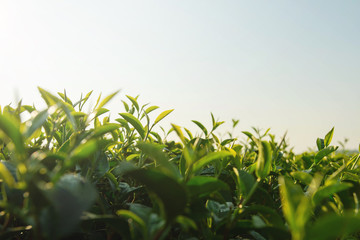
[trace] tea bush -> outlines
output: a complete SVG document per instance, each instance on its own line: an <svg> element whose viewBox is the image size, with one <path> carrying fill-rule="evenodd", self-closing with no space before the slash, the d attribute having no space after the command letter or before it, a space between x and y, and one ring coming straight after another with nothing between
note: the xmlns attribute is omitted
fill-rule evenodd
<svg viewBox="0 0 360 240"><path fill-rule="evenodd" d="M360 239L359 195L360 191L359 153L336 152L337 147L331 145L334 128L325 137L316 139L317 151L295 155L288 145L285 136L279 141L269 131L263 132L253 127L252 132L242 132L248 141L241 142L228 133L229 138L221 139L214 131L225 122L216 121L211 113L212 125L208 130L202 123L193 120L203 134L195 136L187 129L173 124L171 129L162 133L153 130L172 110L162 111L154 120L150 117L158 106L139 105L138 98L129 96L123 101L124 109L117 119L111 121L105 106L118 92L98 100L90 113L84 113L83 109L92 92L74 102L67 97L66 92L54 95L40 88L40 93L47 105L46 110L37 110L34 106L24 105L20 102L16 107L6 106L0 109L0 176L1 180L0 209L0 239L177 239L181 240L210 239L315 239ZM180 142L169 141L166 136L175 131ZM233 128L239 121L233 120Z"/></svg>

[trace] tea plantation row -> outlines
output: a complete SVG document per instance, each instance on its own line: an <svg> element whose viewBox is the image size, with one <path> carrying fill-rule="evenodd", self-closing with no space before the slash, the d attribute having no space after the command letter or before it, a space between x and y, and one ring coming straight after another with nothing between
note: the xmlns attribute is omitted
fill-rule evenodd
<svg viewBox="0 0 360 240"><path fill-rule="evenodd" d="M317 151L295 155L286 142L285 136L278 141L268 130L264 133L254 128L251 132L243 132L246 141L242 142L228 134L229 138L221 139L214 132L223 122L216 121L212 113L212 126L208 130L199 121L193 121L202 133L196 137L188 130L173 124L170 131L155 132L154 127L173 110L159 111L157 106L139 105L137 98L128 96L123 103L125 111L112 120L105 106L117 93L98 99L90 113L84 113L83 109L92 92L73 103L63 92L56 96L40 88L40 93L48 107L44 110L20 103L16 107L6 106L1 108L0 121L0 239L143 239L147 240L166 239L190 240L203 239L291 239L295 240L312 239L360 239L359 196L360 192L359 153L336 152L337 147L331 145L334 129L316 141ZM165 140L170 132L176 133L178 142ZM233 127L239 122L233 120Z"/></svg>

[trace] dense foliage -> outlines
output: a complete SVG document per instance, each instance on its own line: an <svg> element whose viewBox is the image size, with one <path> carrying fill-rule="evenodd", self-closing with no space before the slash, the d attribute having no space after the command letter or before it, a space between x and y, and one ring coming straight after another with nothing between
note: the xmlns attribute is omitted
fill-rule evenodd
<svg viewBox="0 0 360 240"><path fill-rule="evenodd" d="M89 99L91 92L74 103L62 92L58 97L38 88L48 107L40 111L31 106L19 103L17 107L6 106L1 109L0 120L0 176L1 180L0 211L0 239L177 239L181 240L212 239L315 239L360 239L359 195L360 191L359 153L336 152L337 148L331 145L334 128L325 137L316 139L317 151L295 155L286 142L285 136L278 141L268 130L264 133L254 128L252 132L243 132L248 141L240 142L229 134L227 139L221 139L214 132L223 122L217 121L211 113L212 125L208 130L201 122L193 121L201 130L201 135L195 136L188 130L173 124L169 132L158 133L152 129L173 110L162 111L153 121L150 117L158 106L139 105L137 97L128 97L123 103L125 110L112 122L104 105L117 93L110 95L103 99L99 97L95 106L89 114L83 112L84 105ZM179 142L165 140L170 132L176 132ZM233 127L239 122L233 120Z"/></svg>

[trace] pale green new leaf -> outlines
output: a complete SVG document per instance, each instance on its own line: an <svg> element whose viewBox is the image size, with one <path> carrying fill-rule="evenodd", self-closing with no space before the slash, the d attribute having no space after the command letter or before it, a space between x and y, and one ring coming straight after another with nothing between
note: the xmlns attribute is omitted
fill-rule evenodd
<svg viewBox="0 0 360 240"><path fill-rule="evenodd" d="M11 117L11 116L0 114L0 128L12 141L15 146L17 152L20 156L24 156L25 154L24 140L19 130L19 124L17 120L17 119Z"/></svg>
<svg viewBox="0 0 360 240"><path fill-rule="evenodd" d="M170 109L172 110L167 110L161 113L155 120L153 125L154 125L156 124L164 118L174 110L175 109Z"/></svg>
<svg viewBox="0 0 360 240"><path fill-rule="evenodd" d="M113 98L120 90L117 91L109 95L103 99L100 103L97 108L97 110L101 108Z"/></svg>
<svg viewBox="0 0 360 240"><path fill-rule="evenodd" d="M139 113L139 106L137 100L133 97L126 95L126 97L130 100L137 110Z"/></svg>

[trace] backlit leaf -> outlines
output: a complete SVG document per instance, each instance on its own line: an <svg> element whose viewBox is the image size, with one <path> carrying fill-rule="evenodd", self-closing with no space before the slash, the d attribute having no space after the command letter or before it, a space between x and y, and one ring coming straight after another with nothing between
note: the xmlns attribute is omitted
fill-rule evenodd
<svg viewBox="0 0 360 240"><path fill-rule="evenodd" d="M130 100L137 110L139 113L139 106L136 99L133 97L126 95L126 97Z"/></svg>
<svg viewBox="0 0 360 240"><path fill-rule="evenodd" d="M326 146L327 148L330 144L333 136L334 130L334 126L326 135L324 141L325 148Z"/></svg>
<svg viewBox="0 0 360 240"><path fill-rule="evenodd" d="M269 142L256 140L255 143L257 144L258 148L258 153L256 169L256 173L257 177L261 179L266 178L269 174L271 169L272 157L272 150L270 145Z"/></svg>
<svg viewBox="0 0 360 240"><path fill-rule="evenodd" d="M145 132L144 128L139 120L132 115L133 114L127 113L119 113L120 115L134 127L143 139L145 138Z"/></svg>
<svg viewBox="0 0 360 240"><path fill-rule="evenodd" d="M204 125L199 122L195 120L192 120L192 122L194 122L204 133L206 137L208 135L208 131L207 130L204 126Z"/></svg>
<svg viewBox="0 0 360 240"><path fill-rule="evenodd" d="M25 156L25 152L24 141L22 136L19 130L19 124L17 120L17 119L10 117L12 116L0 114L0 128L12 141L15 146L17 153L21 156Z"/></svg>
<svg viewBox="0 0 360 240"><path fill-rule="evenodd" d="M120 90L117 91L109 95L103 99L97 107L97 110L100 109L114 97Z"/></svg>
<svg viewBox="0 0 360 240"><path fill-rule="evenodd" d="M11 188L15 186L15 180L11 173L10 172L5 165L1 162L0 163L0 178L4 180L3 181Z"/></svg>
<svg viewBox="0 0 360 240"><path fill-rule="evenodd" d="M167 110L163 112L155 119L154 124L154 125L156 124L164 118L174 110L175 109L170 109L172 110Z"/></svg>

